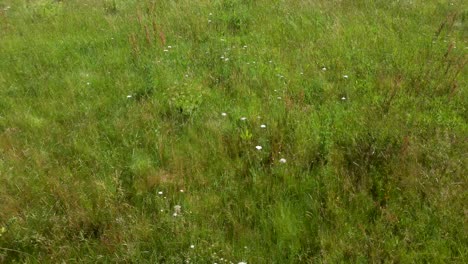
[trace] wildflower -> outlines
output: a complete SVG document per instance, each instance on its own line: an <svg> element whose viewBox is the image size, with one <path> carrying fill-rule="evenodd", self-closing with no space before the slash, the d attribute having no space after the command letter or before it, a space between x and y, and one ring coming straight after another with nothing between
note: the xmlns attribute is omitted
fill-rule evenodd
<svg viewBox="0 0 468 264"><path fill-rule="evenodd" d="M176 217L179 215L177 213L173 213L173 216Z"/></svg>
<svg viewBox="0 0 468 264"><path fill-rule="evenodd" d="M242 121L244 121L248 118L244 117L241 117L240 120Z"/></svg>
<svg viewBox="0 0 468 264"><path fill-rule="evenodd" d="M281 163L286 163L286 159L284 158L282 158L278 161Z"/></svg>
<svg viewBox="0 0 468 264"><path fill-rule="evenodd" d="M258 150L262 150L262 146L258 146L260 145L256 146L257 151Z"/></svg>
<svg viewBox="0 0 468 264"><path fill-rule="evenodd" d="M211 23L213 21L209 20L208 19L208 23Z"/></svg>
<svg viewBox="0 0 468 264"><path fill-rule="evenodd" d="M190 248L193 249L196 247L193 245L191 245Z"/></svg>
<svg viewBox="0 0 468 264"><path fill-rule="evenodd" d="M165 49L162 51L167 52L170 50Z"/></svg>
<svg viewBox="0 0 468 264"><path fill-rule="evenodd" d="M247 264L247 262L242 261L237 264Z"/></svg>
<svg viewBox="0 0 468 264"><path fill-rule="evenodd" d="M171 49L172 47L173 46L168 46L168 49Z"/></svg>
<svg viewBox="0 0 468 264"><path fill-rule="evenodd" d="M175 204L174 209L176 213L180 213L181 211L181 206L180 205L176 205Z"/></svg>
<svg viewBox="0 0 468 264"><path fill-rule="evenodd" d="M220 114L223 116L227 116L227 113L224 112Z"/></svg>
<svg viewBox="0 0 468 264"><path fill-rule="evenodd" d="M343 99L343 101L347 99L347 98L343 96L341 99L342 101Z"/></svg>
<svg viewBox="0 0 468 264"><path fill-rule="evenodd" d="M182 189L179 191L182 193L185 191Z"/></svg>
<svg viewBox="0 0 468 264"><path fill-rule="evenodd" d="M276 98L279 100L282 98L279 96Z"/></svg>
<svg viewBox="0 0 468 264"><path fill-rule="evenodd" d="M263 124L259 126L262 128L266 128L266 126L267 125Z"/></svg>
<svg viewBox="0 0 468 264"><path fill-rule="evenodd" d="M161 195L164 193L161 191L159 191L158 194Z"/></svg>
<svg viewBox="0 0 468 264"><path fill-rule="evenodd" d="M132 95L127 95L127 98L132 98Z"/></svg>
<svg viewBox="0 0 468 264"><path fill-rule="evenodd" d="M322 71L326 71L327 69L328 68L324 67L323 66Z"/></svg>
<svg viewBox="0 0 468 264"><path fill-rule="evenodd" d="M348 79L348 75L343 75L343 78Z"/></svg>
<svg viewBox="0 0 468 264"><path fill-rule="evenodd" d="M225 58L225 61L229 61L229 58Z"/></svg>
<svg viewBox="0 0 468 264"><path fill-rule="evenodd" d="M87 82L87 85L90 85L90 82Z"/></svg>

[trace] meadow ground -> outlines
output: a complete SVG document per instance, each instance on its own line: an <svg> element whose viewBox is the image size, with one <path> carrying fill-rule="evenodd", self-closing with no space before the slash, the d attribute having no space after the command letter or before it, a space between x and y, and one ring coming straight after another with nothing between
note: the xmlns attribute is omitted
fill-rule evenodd
<svg viewBox="0 0 468 264"><path fill-rule="evenodd" d="M336 0L102 0L0 0L0 263L279 263L468 263L467 153L468 147L467 74L468 4L461 0L340 1Z"/></svg>

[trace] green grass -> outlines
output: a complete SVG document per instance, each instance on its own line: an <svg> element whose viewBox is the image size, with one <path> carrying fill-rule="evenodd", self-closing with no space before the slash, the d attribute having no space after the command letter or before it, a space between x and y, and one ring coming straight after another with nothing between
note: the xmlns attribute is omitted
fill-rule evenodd
<svg viewBox="0 0 468 264"><path fill-rule="evenodd" d="M468 261L467 191L468 137L467 85L468 7L462 0L401 1L275 0L181 0L177 1L95 0L0 0L0 263L240 263L464 263ZM174 217L176 204L182 208Z"/></svg>

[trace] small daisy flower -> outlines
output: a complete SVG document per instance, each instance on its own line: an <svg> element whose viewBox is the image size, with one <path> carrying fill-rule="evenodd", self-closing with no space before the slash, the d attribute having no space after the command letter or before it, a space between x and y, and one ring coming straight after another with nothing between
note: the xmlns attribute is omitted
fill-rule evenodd
<svg viewBox="0 0 468 264"><path fill-rule="evenodd" d="M257 150L262 150L262 146L259 146L259 145L255 147Z"/></svg>
<svg viewBox="0 0 468 264"><path fill-rule="evenodd" d="M262 128L266 128L266 126L267 125L263 124L259 126Z"/></svg>
<svg viewBox="0 0 468 264"><path fill-rule="evenodd" d="M284 158L282 158L278 161L281 163L286 163L286 159Z"/></svg>
<svg viewBox="0 0 468 264"><path fill-rule="evenodd" d="M180 214L181 212L181 206L179 205L175 205L174 208L175 214Z"/></svg>

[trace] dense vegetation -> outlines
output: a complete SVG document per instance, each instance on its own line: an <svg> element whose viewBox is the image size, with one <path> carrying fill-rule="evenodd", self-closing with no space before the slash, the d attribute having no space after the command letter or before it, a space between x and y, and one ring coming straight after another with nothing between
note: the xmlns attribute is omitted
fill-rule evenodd
<svg viewBox="0 0 468 264"><path fill-rule="evenodd" d="M0 263L57 263L61 262L100 263L358 263L464 263L468 262L467 212L468 113L467 108L467 6L465 1L311 0L55 0L0 0Z"/></svg>

